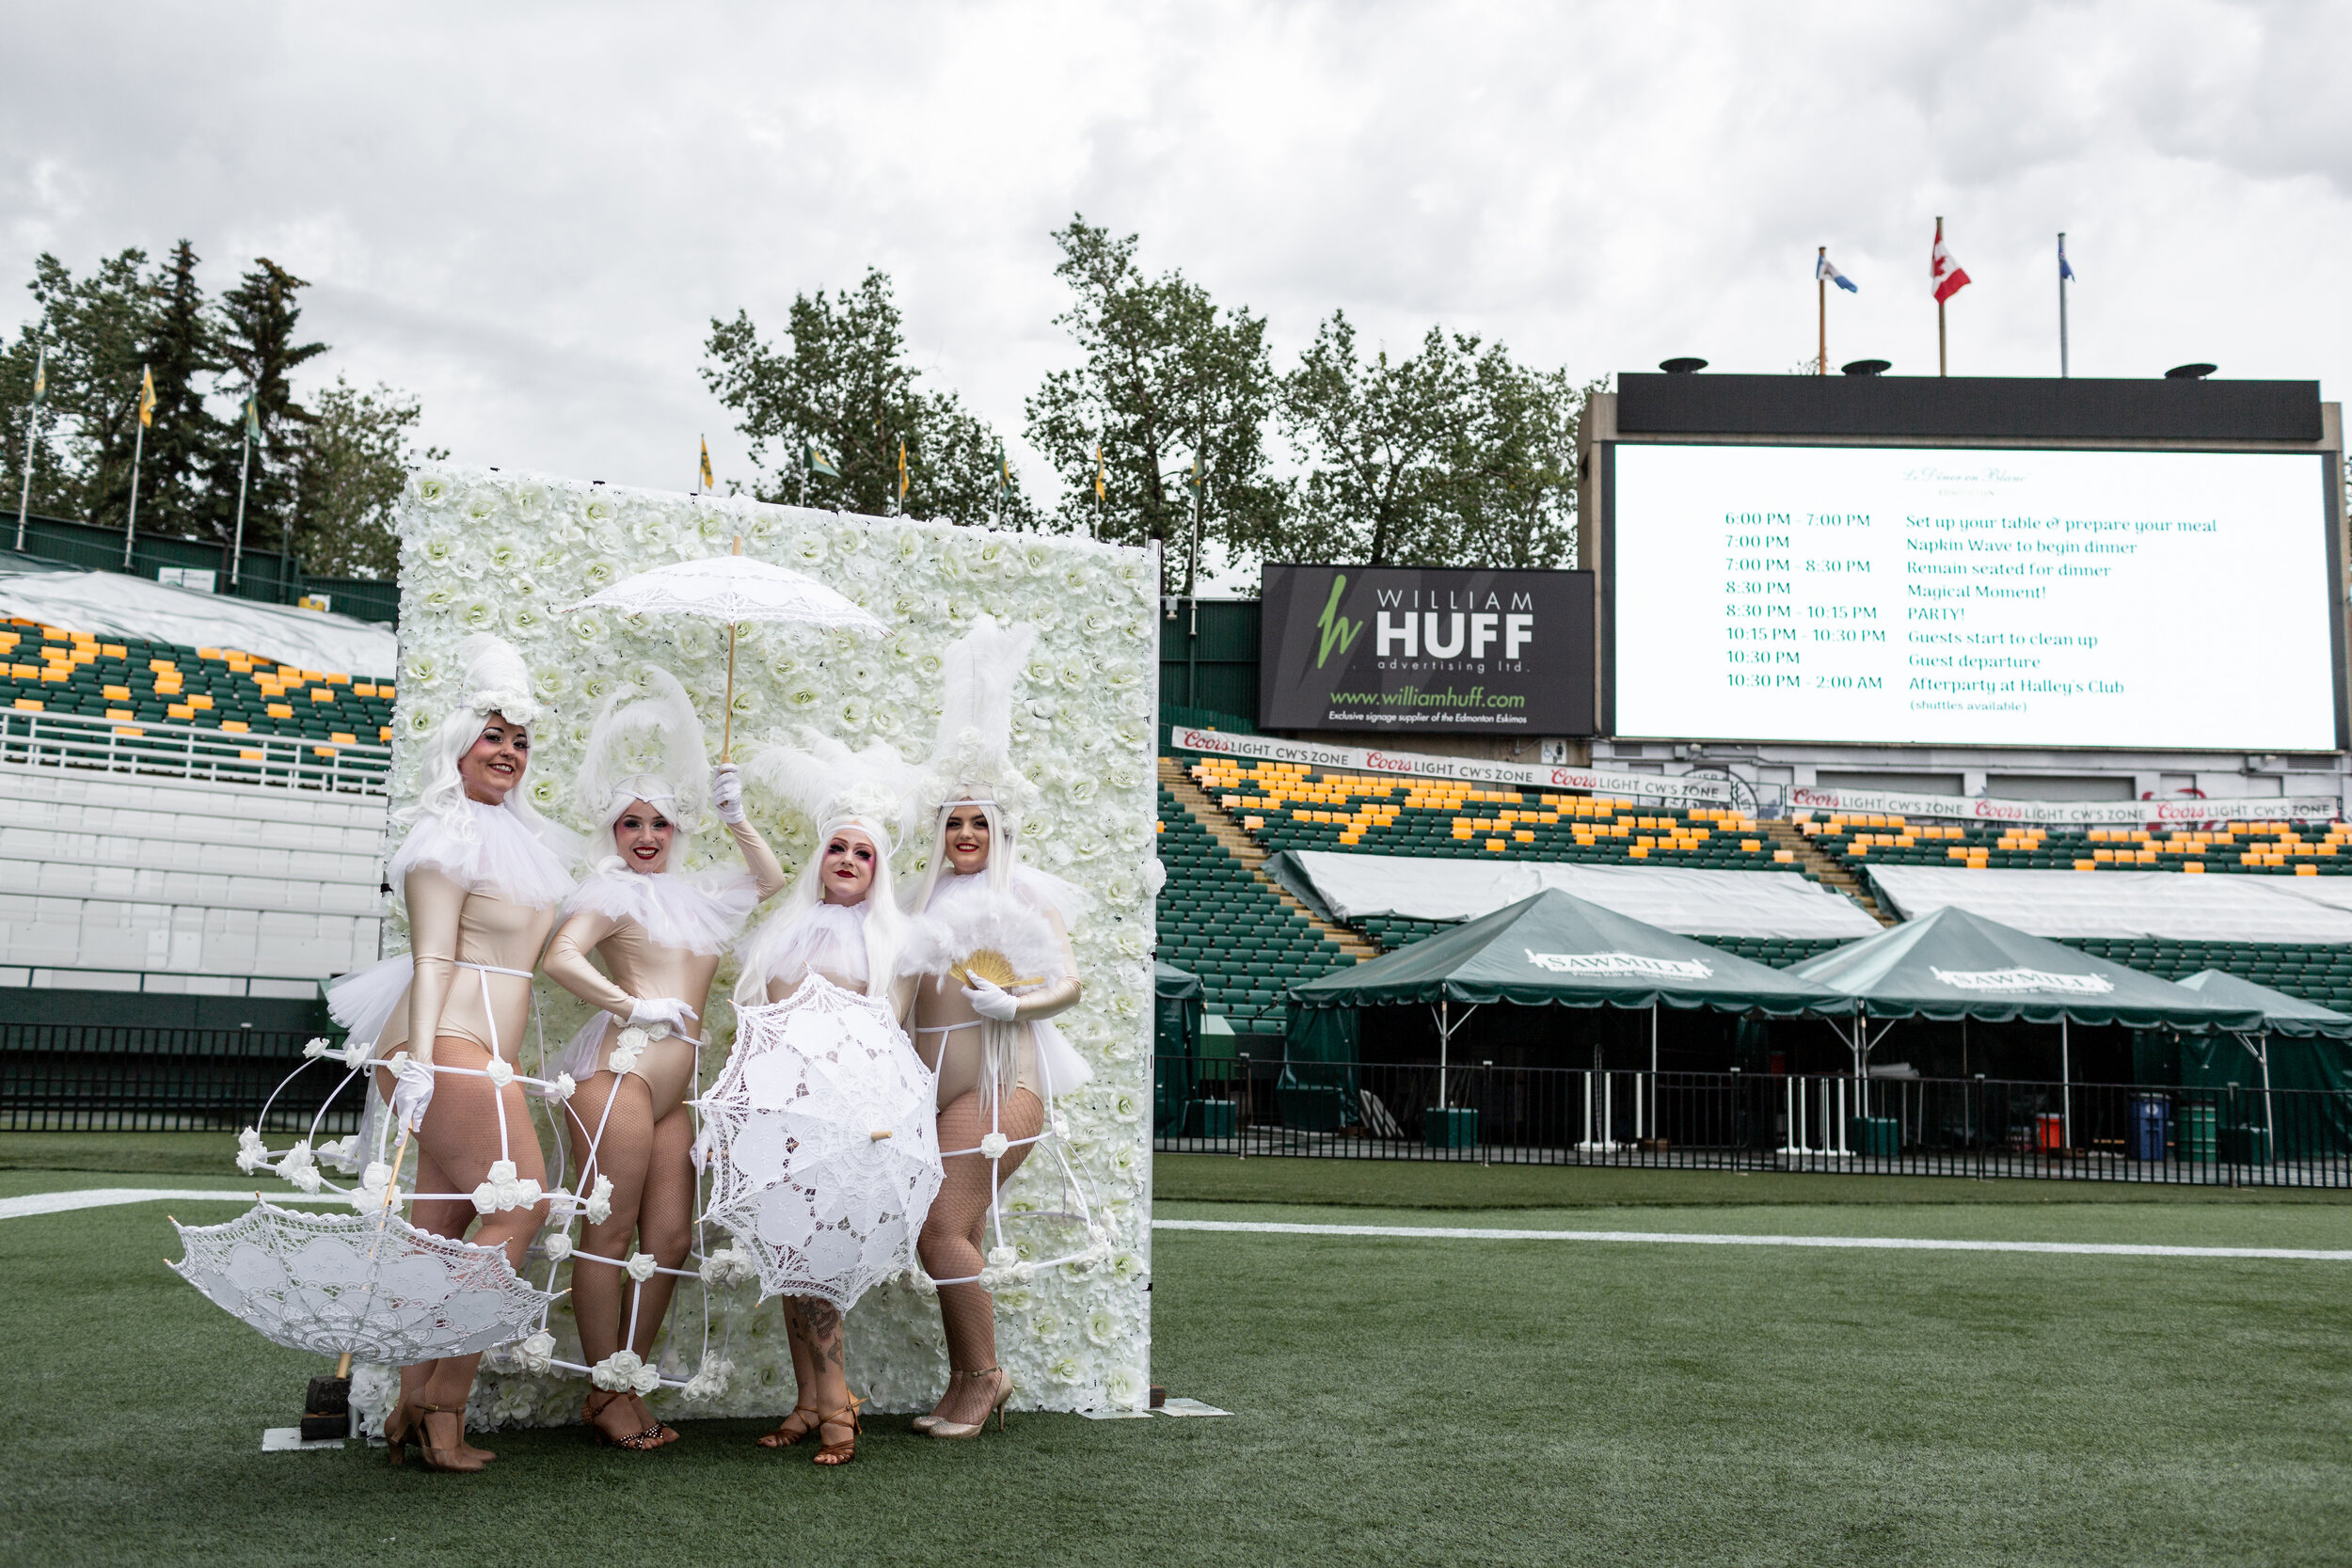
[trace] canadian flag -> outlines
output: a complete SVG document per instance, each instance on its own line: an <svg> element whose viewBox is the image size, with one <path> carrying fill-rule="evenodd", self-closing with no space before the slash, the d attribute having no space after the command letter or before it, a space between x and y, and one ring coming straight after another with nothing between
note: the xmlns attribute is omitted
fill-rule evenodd
<svg viewBox="0 0 2352 1568"><path fill-rule="evenodd" d="M1936 222L1935 235L1931 254L1931 272L1933 296L1940 305L1972 281L1945 244L1940 216Z"/></svg>

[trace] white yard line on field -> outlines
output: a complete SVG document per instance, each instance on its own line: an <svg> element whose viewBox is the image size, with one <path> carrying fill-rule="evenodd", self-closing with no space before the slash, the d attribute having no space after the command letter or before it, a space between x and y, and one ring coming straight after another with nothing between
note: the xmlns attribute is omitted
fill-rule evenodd
<svg viewBox="0 0 2352 1568"><path fill-rule="evenodd" d="M1622 1230L1567 1230L1154 1219L1152 1230L1427 1240L1589 1242L1851 1249L1920 1250L2146 1257L2352 1261L2352 1250L2159 1245L2153 1244L1660 1232Z"/></svg>
<svg viewBox="0 0 2352 1568"><path fill-rule="evenodd" d="M261 1195L251 1189L240 1191L108 1187L21 1196L0 1199L0 1219L36 1216L84 1209L159 1200L250 1202ZM349 1202L339 1195L324 1194L314 1196L287 1192L274 1196L274 1202Z"/></svg>

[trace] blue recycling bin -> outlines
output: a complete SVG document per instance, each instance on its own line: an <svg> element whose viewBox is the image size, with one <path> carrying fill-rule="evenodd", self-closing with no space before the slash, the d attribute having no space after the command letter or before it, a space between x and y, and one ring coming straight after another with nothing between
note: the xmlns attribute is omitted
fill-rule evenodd
<svg viewBox="0 0 2352 1568"><path fill-rule="evenodd" d="M2169 1148L2170 1107L2169 1098L2161 1095L2135 1096L2132 1102L2131 1135L2133 1159L2143 1162L2161 1163L2168 1158Z"/></svg>

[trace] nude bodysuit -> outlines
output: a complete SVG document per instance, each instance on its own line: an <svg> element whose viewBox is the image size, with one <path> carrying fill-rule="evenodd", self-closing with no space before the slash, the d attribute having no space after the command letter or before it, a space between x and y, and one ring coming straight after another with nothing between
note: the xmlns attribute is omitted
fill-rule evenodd
<svg viewBox="0 0 2352 1568"><path fill-rule="evenodd" d="M403 887L409 920L414 973L402 1006L397 1006L379 1042L378 1056L389 1055L412 1040L458 1036L516 1063L531 1017L531 977L556 915L557 905L529 906L467 888L441 871L420 866L405 873Z"/></svg>
<svg viewBox="0 0 2352 1568"><path fill-rule="evenodd" d="M565 921L548 951L544 965L547 974L569 991L626 1022L637 999L680 999L697 1010L691 1036L675 1035L648 1045L637 1066L654 1097L656 1120L684 1099L693 1085L695 1054L720 956L657 944L638 922L583 909ZM766 899L785 884L784 872L765 839L748 820L727 826L755 880L759 899ZM601 1069L618 1042L618 1029L609 1029L597 1058ZM611 978L592 963L590 954L602 954Z"/></svg>

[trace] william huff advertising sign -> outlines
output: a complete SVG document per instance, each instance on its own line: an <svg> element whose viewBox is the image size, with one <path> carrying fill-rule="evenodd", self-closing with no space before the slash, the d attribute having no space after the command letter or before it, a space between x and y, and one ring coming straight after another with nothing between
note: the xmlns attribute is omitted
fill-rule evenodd
<svg viewBox="0 0 2352 1568"><path fill-rule="evenodd" d="M1594 578L1591 573L1527 570L1478 571L1317 565L1268 565L1263 570L1260 724L1284 730L1371 730L1559 736L1590 734L1593 730Z"/></svg>

